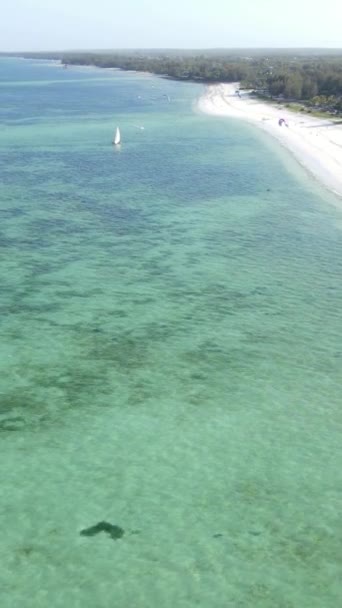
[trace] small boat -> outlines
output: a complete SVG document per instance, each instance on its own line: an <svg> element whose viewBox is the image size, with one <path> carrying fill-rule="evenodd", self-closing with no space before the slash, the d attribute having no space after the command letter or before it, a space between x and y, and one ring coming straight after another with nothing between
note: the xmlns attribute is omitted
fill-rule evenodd
<svg viewBox="0 0 342 608"><path fill-rule="evenodd" d="M116 129L114 138L112 143L114 144L112 145L119 145L121 142L121 137L119 127L116 128Z"/></svg>

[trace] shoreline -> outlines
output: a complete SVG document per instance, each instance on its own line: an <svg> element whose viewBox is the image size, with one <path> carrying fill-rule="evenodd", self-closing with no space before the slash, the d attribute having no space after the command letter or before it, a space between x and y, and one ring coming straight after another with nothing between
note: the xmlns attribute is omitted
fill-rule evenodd
<svg viewBox="0 0 342 608"><path fill-rule="evenodd" d="M249 91L241 90L238 96L236 92L239 88L239 82L227 83L207 84L205 93L197 100L197 110L206 114L240 119L257 126L278 140L280 144L290 151L300 165L306 169L320 184L324 186L341 201L342 197L342 121L337 122L330 118L319 118L311 116L305 113L295 112L286 108L285 103L276 106L251 96ZM76 64L67 64L71 68L131 72L163 78L177 79L165 75L133 70L92 65ZM37 60L51 63L57 67L63 68L61 60L41 58ZM24 57L15 57L26 60L34 58ZM281 117L284 121L281 127L279 123Z"/></svg>
<svg viewBox="0 0 342 608"><path fill-rule="evenodd" d="M322 119L291 111L282 105L277 107L263 102L242 90L239 96L236 92L239 88L239 83L226 84L222 83L207 86L205 93L197 102L198 111L211 115L241 119L257 126L271 135L290 151L299 163L334 194L342 199L342 122L339 124L328 118ZM279 123L279 119L283 119L281 127Z"/></svg>

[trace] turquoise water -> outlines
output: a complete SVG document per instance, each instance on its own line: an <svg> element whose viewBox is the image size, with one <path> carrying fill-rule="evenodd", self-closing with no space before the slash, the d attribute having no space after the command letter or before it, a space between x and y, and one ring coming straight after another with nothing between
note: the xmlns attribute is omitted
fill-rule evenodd
<svg viewBox="0 0 342 608"><path fill-rule="evenodd" d="M341 213L334 200L265 135L243 123L199 115L192 106L204 88L139 74L72 68L65 71L49 63L4 59L0 60L1 291L1 393L0 412L1 486L0 607L141 608L335 608L341 604L341 486L342 268ZM105 529L92 533L92 527L103 521L122 529L117 540ZM120 149L112 149L111 140L117 123L124 139Z"/></svg>

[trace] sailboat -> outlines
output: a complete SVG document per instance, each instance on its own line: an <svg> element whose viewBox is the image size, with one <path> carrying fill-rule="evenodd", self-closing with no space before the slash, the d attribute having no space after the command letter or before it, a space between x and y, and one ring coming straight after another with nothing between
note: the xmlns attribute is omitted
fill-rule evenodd
<svg viewBox="0 0 342 608"><path fill-rule="evenodd" d="M114 138L112 143L114 144L112 145L119 145L121 142L121 136L120 131L118 126L116 129Z"/></svg>

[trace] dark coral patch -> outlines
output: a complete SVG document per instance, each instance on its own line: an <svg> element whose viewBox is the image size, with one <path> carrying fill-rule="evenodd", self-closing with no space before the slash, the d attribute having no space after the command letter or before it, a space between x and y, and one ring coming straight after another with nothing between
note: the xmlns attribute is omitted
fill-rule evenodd
<svg viewBox="0 0 342 608"><path fill-rule="evenodd" d="M124 530L120 526L114 525L104 521L102 521L88 528L81 530L80 535L85 536L94 536L102 532L107 533L113 540L117 540L121 538L124 534Z"/></svg>

